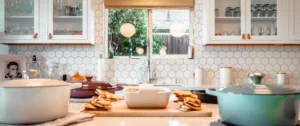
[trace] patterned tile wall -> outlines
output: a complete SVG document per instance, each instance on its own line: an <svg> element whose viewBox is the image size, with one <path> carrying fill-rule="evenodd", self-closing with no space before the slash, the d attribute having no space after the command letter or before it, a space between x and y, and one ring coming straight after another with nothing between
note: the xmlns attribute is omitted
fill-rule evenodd
<svg viewBox="0 0 300 126"><path fill-rule="evenodd" d="M196 4L194 13L195 60L185 60L181 59L175 60L153 60L153 62L157 67L157 78L164 78L159 82L174 83L176 79L179 79L181 83L188 85L193 85L194 83L193 75L195 66L201 66L204 70L205 84L217 84L219 77L219 66L233 66L233 75L235 83L244 83L248 82L246 75L250 72L262 72L268 74L263 81L266 83L272 83L276 82L276 72L282 71L287 72L287 83L300 83L300 48L296 46L201 46L202 27L202 0L196 0ZM62 64L68 64L69 74L72 75L77 71L81 73L90 73L96 76L97 70L97 58L99 54L104 52L105 42L103 42L104 33L103 28L104 13L103 10L103 0L94 0L96 10L95 25L95 46L86 46L70 45L66 46L62 45L16 45L10 46L10 54L25 54L29 60L33 54L45 59L45 64L49 65L54 62L58 62ZM115 60L106 60L106 79L114 83L137 83L140 74L138 69L141 64L145 64L145 60L127 59L117 59Z"/></svg>

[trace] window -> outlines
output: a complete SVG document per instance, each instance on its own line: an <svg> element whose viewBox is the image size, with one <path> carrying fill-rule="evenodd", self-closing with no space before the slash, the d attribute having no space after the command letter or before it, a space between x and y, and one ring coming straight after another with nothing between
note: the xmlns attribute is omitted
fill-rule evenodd
<svg viewBox="0 0 300 126"><path fill-rule="evenodd" d="M191 41L190 36L190 10L153 10L131 9L109 9L107 14L108 18L107 23L107 43L108 41L107 48L109 58L115 57L126 56L136 56L138 57L147 56L148 50L150 50L151 57L155 58L168 57L172 56L176 57L181 56L182 58L187 57L188 53L188 49ZM126 33L123 32L125 28L126 29ZM125 34L130 34L133 36L127 35ZM149 40L150 45L147 44ZM133 35L130 33L135 33Z"/></svg>
<svg viewBox="0 0 300 126"><path fill-rule="evenodd" d="M147 11L145 10L131 9L119 9L114 10L110 9L108 12L108 51L109 51L113 50L114 56L144 56L146 55L147 43ZM120 29L123 24L125 24L126 23L130 23L134 25L136 30L135 34L133 36L129 38L125 37L120 33ZM137 49L144 50L144 52L139 54L137 53Z"/></svg>

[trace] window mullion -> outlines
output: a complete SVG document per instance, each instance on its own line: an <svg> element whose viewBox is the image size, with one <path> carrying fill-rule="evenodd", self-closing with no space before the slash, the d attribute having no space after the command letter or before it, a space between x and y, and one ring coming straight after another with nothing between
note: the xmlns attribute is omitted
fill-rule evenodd
<svg viewBox="0 0 300 126"><path fill-rule="evenodd" d="M152 31L152 10L150 9L147 10L148 17L147 21L148 20L147 35L148 40L146 41L148 42L147 47L148 45L147 50L148 48L147 52L148 52L147 54L150 59L152 56L152 47L153 47L152 45L153 41L152 36L153 32Z"/></svg>

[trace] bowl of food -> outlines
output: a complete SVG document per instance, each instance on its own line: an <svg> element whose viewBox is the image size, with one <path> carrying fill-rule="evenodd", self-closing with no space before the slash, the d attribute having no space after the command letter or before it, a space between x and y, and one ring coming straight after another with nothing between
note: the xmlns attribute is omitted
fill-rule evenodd
<svg viewBox="0 0 300 126"><path fill-rule="evenodd" d="M143 109L159 109L166 108L167 104L168 105L171 92L171 90L167 88L159 87L154 87L151 85L141 85L138 87L130 87L125 89L124 91L124 95L126 103L128 107L129 108L136 109L134 108Z"/></svg>

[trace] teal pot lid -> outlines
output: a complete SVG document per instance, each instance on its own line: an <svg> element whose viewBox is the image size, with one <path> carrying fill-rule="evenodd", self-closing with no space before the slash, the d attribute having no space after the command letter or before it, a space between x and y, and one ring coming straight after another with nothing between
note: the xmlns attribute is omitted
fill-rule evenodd
<svg viewBox="0 0 300 126"><path fill-rule="evenodd" d="M216 91L226 93L244 94L260 94L264 95L264 94L268 95L275 94L300 94L300 90L292 88L287 86L275 85L254 85L245 84L241 85L231 85L221 88Z"/></svg>

